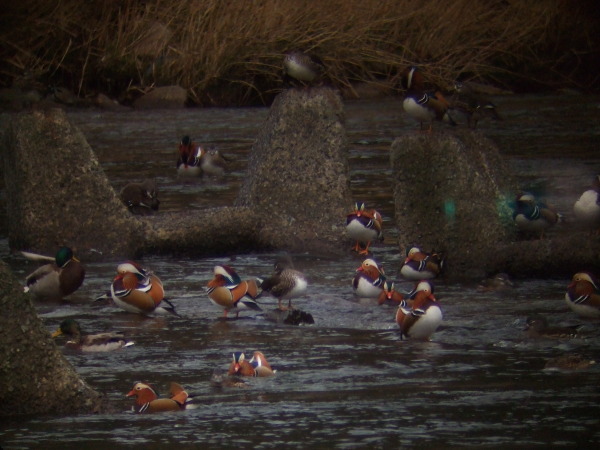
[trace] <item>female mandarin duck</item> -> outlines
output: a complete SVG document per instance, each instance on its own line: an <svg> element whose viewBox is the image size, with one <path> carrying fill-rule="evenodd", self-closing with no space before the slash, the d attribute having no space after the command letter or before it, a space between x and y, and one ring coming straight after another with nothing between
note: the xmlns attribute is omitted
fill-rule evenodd
<svg viewBox="0 0 600 450"><path fill-rule="evenodd" d="M259 295L259 288L257 282L253 280L242 281L238 274L230 266L224 265L219 265L214 267L214 278L208 282L207 286L208 290L208 297L213 304L223 309L225 319L229 312L235 312L237 318L241 309L246 309L261 310L260 306L257 304L256 299Z"/></svg>
<svg viewBox="0 0 600 450"><path fill-rule="evenodd" d="M230 160L224 156L219 150L212 149L207 151L200 145L192 141L189 136L184 136L180 142L179 147L179 154L177 162L177 170L179 175L186 176L198 176L205 174L216 176L222 176Z"/></svg>
<svg viewBox="0 0 600 450"><path fill-rule="evenodd" d="M568 306L577 314L583 317L594 318L600 318L600 291L598 281L590 274L586 272L579 272L574 275L565 295L565 300Z"/></svg>
<svg viewBox="0 0 600 450"><path fill-rule="evenodd" d="M419 283L412 299L405 300L399 307L396 313L396 321L400 328L402 337L409 337L415 339L429 339L439 326L443 317L441 309L432 291L428 288L429 282Z"/></svg>
<svg viewBox="0 0 600 450"><path fill-rule="evenodd" d="M442 271L444 266L445 260L442 254L434 252L430 253L423 252L419 247L413 246L407 248L406 257L399 273L406 279L416 281L434 278L438 276Z"/></svg>
<svg viewBox="0 0 600 450"><path fill-rule="evenodd" d="M245 354L241 352L237 352L233 353L231 363L228 371L228 375L233 376L269 377L274 375L275 372L267 361L265 357L261 352L255 351L252 358L249 361L245 359Z"/></svg>
<svg viewBox="0 0 600 450"><path fill-rule="evenodd" d="M82 284L85 277L85 269L69 247L61 247L57 252L55 258L45 256L27 252L21 252L24 256L30 259L46 261L53 261L52 263L43 265L27 276L24 291L29 292L36 298L40 300L60 300L76 291Z"/></svg>
<svg viewBox="0 0 600 450"><path fill-rule="evenodd" d="M513 214L513 219L519 230L529 233L539 234L541 240L546 230L558 223L562 216L552 207L543 202L537 202L534 196L530 193L519 193L516 198L515 210Z"/></svg>
<svg viewBox="0 0 600 450"><path fill-rule="evenodd" d="M591 189L585 191L575 203L573 209L574 214L577 221L580 225L592 231L600 232L600 175L597 175L593 181Z"/></svg>
<svg viewBox="0 0 600 450"><path fill-rule="evenodd" d="M577 337L579 330L583 325L565 326L562 327L558 326L549 326L547 319L543 316L539 314L535 314L535 315L528 317L524 329L530 337L535 338L541 337L556 338L570 338Z"/></svg>
<svg viewBox="0 0 600 450"><path fill-rule="evenodd" d="M263 281L260 287L265 291L277 298L278 302L278 307L280 310L293 309L292 303L292 299L300 297L306 293L308 284L306 277L302 272L295 270L289 254L279 258L275 265L275 273ZM284 308L281 303L286 299L288 300L288 307Z"/></svg>
<svg viewBox="0 0 600 450"><path fill-rule="evenodd" d="M385 303L396 305L401 304L404 299L404 295L395 290L395 286L393 282L385 281L383 285L383 289L380 293L378 299L378 304L381 305Z"/></svg>
<svg viewBox="0 0 600 450"><path fill-rule="evenodd" d="M356 202L353 212L347 215L346 224L346 231L348 236L356 241L352 249L362 255L367 255L372 241L376 239L383 241L382 224L382 215L374 209L366 210L364 202ZM360 244L365 244L365 248L362 248Z"/></svg>
<svg viewBox="0 0 600 450"><path fill-rule="evenodd" d="M451 114L453 119L457 121L457 116L462 116L466 120L468 128L476 128L479 120L488 117L494 120L502 120L502 118L498 113L496 105L489 100L481 96L479 92L470 84L457 81L454 84L454 89L456 93L451 102L452 107Z"/></svg>
<svg viewBox="0 0 600 450"><path fill-rule="evenodd" d="M112 282L110 294L115 304L125 310L130 312L149 315L156 314L175 313L173 305L168 300L164 298L164 289L161 280L152 272L132 261L128 261L120 264L117 268L118 274Z"/></svg>
<svg viewBox="0 0 600 450"><path fill-rule="evenodd" d="M144 215L151 214L159 209L158 189L154 180L148 179L141 183L128 183L120 192L120 199L133 214Z"/></svg>
<svg viewBox="0 0 600 450"><path fill-rule="evenodd" d="M293 80L297 81L304 85L314 84L320 80L325 72L325 67L322 61L316 56L298 51L292 51L284 55L283 63L284 77L284 82L290 82Z"/></svg>
<svg viewBox="0 0 600 450"><path fill-rule="evenodd" d="M52 335L53 338L64 335L70 338L65 344L65 347L86 352L103 352L115 350L133 345L133 342L126 340L122 334L118 333L103 333L88 335L83 335L79 323L75 320L70 318L64 320L56 331Z"/></svg>
<svg viewBox="0 0 600 450"><path fill-rule="evenodd" d="M159 398L157 393L151 385L143 382L138 382L133 387L126 395L128 397L135 397L135 403L134 410L138 413L154 413L170 411L178 411L185 410L188 404L188 394L181 385L173 382L170 385L170 398Z"/></svg>
<svg viewBox="0 0 600 450"><path fill-rule="evenodd" d="M403 103L403 108L408 115L419 122L423 131L423 122L429 122L429 126L428 133L432 131L433 120L448 122L453 125L457 125L448 114L449 103L438 90L435 94L425 93L424 79L420 71L414 65L405 70L402 76L402 83L407 91Z"/></svg>
<svg viewBox="0 0 600 450"><path fill-rule="evenodd" d="M355 295L365 298L378 298L382 292L384 283L386 279L383 268L373 259L366 259L362 262L361 266L356 269L356 274L353 280L352 284Z"/></svg>

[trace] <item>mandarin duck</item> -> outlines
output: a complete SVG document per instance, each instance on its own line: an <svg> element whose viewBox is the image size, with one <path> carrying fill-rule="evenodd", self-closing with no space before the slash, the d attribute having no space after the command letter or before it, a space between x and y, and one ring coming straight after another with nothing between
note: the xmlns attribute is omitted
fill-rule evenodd
<svg viewBox="0 0 600 450"><path fill-rule="evenodd" d="M40 267L26 277L26 285L23 292L30 292L36 299L43 300L51 300L55 301L60 300L76 291L83 283L85 276L85 269L69 247L60 247L54 258L27 252L21 252L26 258L39 261L54 261Z"/></svg>
<svg viewBox="0 0 600 450"><path fill-rule="evenodd" d="M383 286L386 280L383 268L374 260L369 258L364 260L361 264L361 266L356 269L356 273L353 279L352 283L354 294L363 298L378 298L383 291Z"/></svg>
<svg viewBox="0 0 600 450"><path fill-rule="evenodd" d="M366 210L364 202L355 202L354 211L347 215L346 222L346 231L348 236L356 242L352 249L361 255L367 255L372 241L376 239L383 241L382 224L382 217L380 213L374 209ZM362 248L361 244L365 244L365 248Z"/></svg>
<svg viewBox="0 0 600 450"><path fill-rule="evenodd" d="M117 270L117 275L111 284L110 295L116 305L129 312L149 315L171 313L175 313L174 307L168 300L164 298L164 290L162 282L153 272L146 269L137 263L132 261L128 261L118 265Z"/></svg>
<svg viewBox="0 0 600 450"><path fill-rule="evenodd" d="M123 187L119 194L121 200L125 205L133 214L144 215L151 214L159 209L158 189L154 180L148 179L141 183L130 183Z"/></svg>
<svg viewBox="0 0 600 450"><path fill-rule="evenodd" d="M473 85L467 83L456 81L454 84L455 95L451 98L451 109L449 112L452 118L457 122L462 122L457 116L463 117L469 128L476 128L479 120L488 117L494 120L502 120L502 117L499 115L495 104L482 96Z"/></svg>
<svg viewBox="0 0 600 450"><path fill-rule="evenodd" d="M115 350L133 345L133 342L126 340L122 333L103 333L84 335L78 322L70 317L62 321L58 329L52 335L53 338L63 335L70 339L65 343L65 347L86 352L103 352Z"/></svg>
<svg viewBox="0 0 600 450"><path fill-rule="evenodd" d="M304 86L314 84L320 81L325 72L325 65L318 57L299 51L292 51L285 54L283 61L284 83L291 83L295 80Z"/></svg>
<svg viewBox="0 0 600 450"><path fill-rule="evenodd" d="M477 290L481 292L499 292L506 291L514 287L514 284L511 280L508 274L504 273L498 273L491 277L485 279L480 282L477 287Z"/></svg>
<svg viewBox="0 0 600 450"><path fill-rule="evenodd" d="M570 309L580 316L591 318L600 318L600 291L597 279L587 272L579 272L574 275L571 282L568 286L565 296L565 300Z"/></svg>
<svg viewBox="0 0 600 450"><path fill-rule="evenodd" d="M215 305L223 309L225 319L229 312L235 312L237 318L241 309L261 310L260 306L257 304L256 299L260 294L258 284L256 280L250 280L242 281L239 276L232 267L225 265L218 265L214 267L214 278L208 282L207 286L209 299Z"/></svg>
<svg viewBox="0 0 600 450"><path fill-rule="evenodd" d="M452 125L456 125L452 118L448 113L450 105L441 92L429 93L425 92L425 88L423 75L416 66L411 66L402 73L401 80L406 92L403 102L403 109L408 115L420 123L421 129L423 131L423 123L428 122L429 124L428 132L431 133L434 120L445 121Z"/></svg>
<svg viewBox="0 0 600 450"><path fill-rule="evenodd" d="M444 257L441 253L433 252L429 253L422 251L418 246L412 246L407 248L406 257L400 270L400 274L405 278L409 280L419 281L420 280L436 278L443 270L445 261Z"/></svg>
<svg viewBox="0 0 600 450"><path fill-rule="evenodd" d="M412 299L408 299L402 302L397 310L395 319L401 330L401 337L409 337L415 339L421 339L428 340L438 328L442 320L443 315L440 307L432 291L424 283L420 289L416 291Z"/></svg>
<svg viewBox="0 0 600 450"><path fill-rule="evenodd" d="M274 266L275 271L271 276L263 280L260 286L264 291L268 292L278 300L278 308L281 310L293 309L292 303L292 299L300 297L306 293L308 284L306 277L303 273L295 269L291 259L288 254L277 260ZM283 308L282 301L288 299L288 308Z"/></svg>
<svg viewBox="0 0 600 450"><path fill-rule="evenodd" d="M150 384L141 382L136 382L133 387L126 395L128 397L135 397L135 402L134 411L138 413L154 413L170 411L178 411L185 410L189 404L188 401L189 395L180 384L171 382L169 390L170 394L170 398L159 398L157 392Z"/></svg>
<svg viewBox="0 0 600 450"><path fill-rule="evenodd" d="M215 149L206 150L199 144L193 142L189 136L184 136L180 142L179 147L177 165L176 163L178 175L185 176L191 176L196 177L205 174L215 176L222 176L230 160L222 154L219 150Z"/></svg>
<svg viewBox="0 0 600 450"><path fill-rule="evenodd" d="M404 295L395 290L395 284L389 281L385 281L383 285L383 289L380 293L378 299L378 304L381 305L385 303L396 305L400 304L404 299Z"/></svg>
<svg viewBox="0 0 600 450"><path fill-rule="evenodd" d="M600 232L600 175L598 175L594 178L591 189L585 191L575 203L573 209L574 214L577 221L581 226L592 231Z"/></svg>
<svg viewBox="0 0 600 450"><path fill-rule="evenodd" d="M232 361L228 370L228 375L233 376L267 377L275 375L275 371L271 367L264 356L261 352L254 352L253 356L249 361L245 358L245 354L241 352L234 352L232 355Z"/></svg>
<svg viewBox="0 0 600 450"><path fill-rule="evenodd" d="M534 338L542 337L555 338L570 338L577 337L579 329L584 325L564 326L549 326L547 318L539 314L536 314L531 316L527 317L524 331L527 331L528 336Z"/></svg>
<svg viewBox="0 0 600 450"><path fill-rule="evenodd" d="M539 234L541 240L546 230L553 226L561 220L561 215L551 206L543 202L537 202L533 194L520 192L516 198L515 209L513 213L513 219L518 229L526 233Z"/></svg>

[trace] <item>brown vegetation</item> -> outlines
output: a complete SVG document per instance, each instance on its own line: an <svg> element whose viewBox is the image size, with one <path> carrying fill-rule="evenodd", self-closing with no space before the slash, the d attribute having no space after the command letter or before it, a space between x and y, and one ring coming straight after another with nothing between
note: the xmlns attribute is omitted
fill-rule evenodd
<svg viewBox="0 0 600 450"><path fill-rule="evenodd" d="M125 101L157 85L178 84L188 89L192 103L217 105L268 103L281 85L281 59L284 52L291 49L302 49L320 56L326 62L331 82L350 91L358 81L386 90L398 88L397 77L399 70L410 64L419 64L430 79L443 87L455 78L474 79L517 90L562 87L597 88L598 59L597 42L600 32L592 1L545 0L541 1L439 0L410 1L354 0L304 1L270 0L254 1L232 0L144 0L24 0L4 7L0 15L1 42L0 83L4 86L54 85L67 87L83 98L101 92Z"/></svg>

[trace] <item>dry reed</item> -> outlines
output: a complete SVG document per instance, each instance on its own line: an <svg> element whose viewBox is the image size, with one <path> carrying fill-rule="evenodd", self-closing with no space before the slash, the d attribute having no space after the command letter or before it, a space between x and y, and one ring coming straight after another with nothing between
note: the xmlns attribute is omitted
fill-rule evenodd
<svg viewBox="0 0 600 450"><path fill-rule="evenodd" d="M166 0L89 0L25 1L6 9L0 17L2 50L0 81L5 86L35 81L43 84L67 86L82 97L101 92L126 100L157 85L178 84L188 89L194 103L214 105L268 103L281 85L281 59L284 52L291 49L300 49L317 54L325 61L331 82L351 93L358 82L389 90L398 89L397 75L406 65L419 64L431 82L444 87L458 77L483 81L507 88L568 86L586 89L597 87L597 69L592 76L585 64L597 64L598 25L588 13L593 3L546 0L542 1L444 0L333 0L320 2L307 0L194 0L188 1Z"/></svg>

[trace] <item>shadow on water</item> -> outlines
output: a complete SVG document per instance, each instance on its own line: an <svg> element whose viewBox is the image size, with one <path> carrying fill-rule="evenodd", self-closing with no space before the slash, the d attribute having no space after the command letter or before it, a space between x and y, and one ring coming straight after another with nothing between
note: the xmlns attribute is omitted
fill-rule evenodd
<svg viewBox="0 0 600 450"><path fill-rule="evenodd" d="M84 379L114 402L119 414L5 421L0 428L0 445L6 448L122 447L136 445L158 448L170 445L251 446L261 448L319 446L323 447L452 446L588 446L600 440L598 432L600 363L581 371L554 371L543 368L550 358L573 353L600 361L599 324L576 318L562 300L571 274L562 279L516 281L516 287L501 293L482 293L473 285L437 283L436 295L443 307L444 321L431 342L400 340L392 307L353 297L350 282L361 260L349 252L346 257L334 260L295 254L295 264L309 276L309 294L295 303L313 314L316 325L296 327L274 325L257 312L241 313L239 320L221 320L221 312L208 301L204 289L216 263L231 263L242 277L267 276L272 270L274 254L237 255L236 259L149 257L142 262L159 274L181 317L150 319L122 312L109 304L91 301L109 287L117 262L88 264L85 284L67 303L37 306L48 329L53 331L64 317L76 316L85 331L124 330L137 344L129 349L106 354L64 353ZM79 110L69 113L95 151L116 190L131 180L155 177L160 187L161 212L231 205L239 191L252 142L268 111L261 108L241 108L117 113ZM574 201L600 169L598 141L600 110L598 98L554 97L502 97L496 101L507 120L482 124L480 131L494 140L505 155L522 187L544 193L568 216ZM415 132L416 125L404 117L398 98L371 102L352 102L347 105L347 127L350 145L351 188L355 197L382 211L387 241L373 246L374 257L383 263L387 274L405 292L412 286L398 277L402 255L398 251L389 163L389 146L396 135ZM233 169L223 179L178 180L175 173L176 145L184 133L234 158ZM177 381L196 395L197 408L180 414L136 415L130 412L131 402L124 395L139 379L153 383L164 393L169 381ZM275 378L249 380L247 388L216 388L209 382L214 371L226 371L233 351L261 350L278 371ZM525 318L532 313L545 314L552 323L585 323L585 337L570 340L528 339L523 332ZM13 256L4 257L21 280L35 265ZM263 310L275 307L275 299L263 296Z"/></svg>

